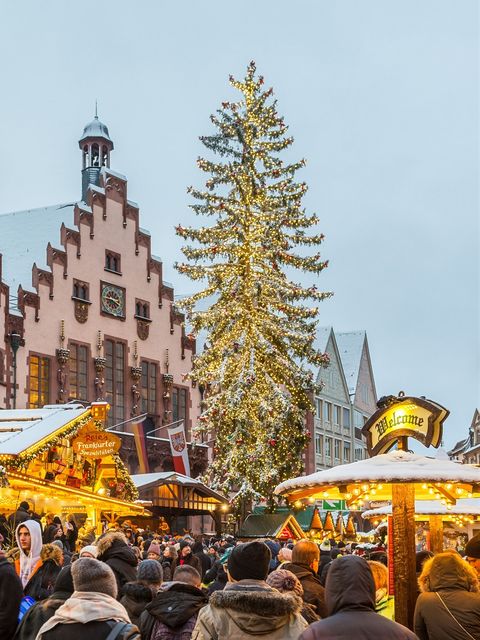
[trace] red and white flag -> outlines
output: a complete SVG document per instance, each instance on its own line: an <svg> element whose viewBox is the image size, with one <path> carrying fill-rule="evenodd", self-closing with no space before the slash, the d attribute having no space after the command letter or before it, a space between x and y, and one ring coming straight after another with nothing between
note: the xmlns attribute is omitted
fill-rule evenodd
<svg viewBox="0 0 480 640"><path fill-rule="evenodd" d="M190 477L190 469L187 444L185 434L184 422L176 427L168 429L168 434L170 441L172 457L173 457L174 468L176 472Z"/></svg>

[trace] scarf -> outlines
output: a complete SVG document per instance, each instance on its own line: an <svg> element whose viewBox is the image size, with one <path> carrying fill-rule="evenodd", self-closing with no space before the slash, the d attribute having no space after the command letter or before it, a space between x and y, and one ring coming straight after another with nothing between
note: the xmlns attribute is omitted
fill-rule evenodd
<svg viewBox="0 0 480 640"><path fill-rule="evenodd" d="M79 623L83 624L94 621L105 621L109 620L122 621L127 623L131 623L127 612L123 605L107 594L96 592L81 592L75 591L67 601L61 606L57 610L54 616L47 621L39 630L36 640L41 640L43 634L59 624L70 624Z"/></svg>

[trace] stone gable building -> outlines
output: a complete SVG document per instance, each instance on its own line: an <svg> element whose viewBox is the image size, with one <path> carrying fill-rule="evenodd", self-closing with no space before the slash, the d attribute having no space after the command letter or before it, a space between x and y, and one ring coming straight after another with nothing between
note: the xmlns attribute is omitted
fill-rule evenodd
<svg viewBox="0 0 480 640"><path fill-rule="evenodd" d="M362 331L336 333L331 326L318 329L316 347L330 356L330 366L317 372L317 383L323 383L322 391L314 397L315 411L313 421L313 435L310 458L309 470L314 471L363 459L367 456L365 440L360 431L367 420L376 410L377 397L366 332Z"/></svg>
<svg viewBox="0 0 480 640"><path fill-rule="evenodd" d="M140 226L140 207L129 198L127 178L109 167L114 146L106 126L96 117L85 127L79 143L81 158L81 199L65 203L0 215L0 408L33 408L76 400L88 403L102 398L111 404L109 423L119 431L129 431L125 421L138 414L148 414L144 427L147 432L184 418L188 440L200 406L199 392L185 378L195 352L195 341L184 332L182 315L175 308L173 287L163 280L162 260L153 254L150 234ZM170 470L164 430L156 433L161 451L152 470ZM130 471L135 472L136 457L132 449Z"/></svg>

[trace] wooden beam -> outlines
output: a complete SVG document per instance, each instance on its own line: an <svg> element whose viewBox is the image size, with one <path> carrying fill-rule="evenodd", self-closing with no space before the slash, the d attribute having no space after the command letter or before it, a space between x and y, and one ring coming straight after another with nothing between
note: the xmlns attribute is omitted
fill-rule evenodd
<svg viewBox="0 0 480 640"><path fill-rule="evenodd" d="M415 507L415 489L413 484L407 483L403 484L392 484L392 499L394 571L395 605L395 621L412 629L417 592L415 552L415 523L414 519Z"/></svg>
<svg viewBox="0 0 480 640"><path fill-rule="evenodd" d="M443 551L444 542L443 537L443 520L441 515L430 515L429 520L430 546L430 550L435 554L439 553Z"/></svg>

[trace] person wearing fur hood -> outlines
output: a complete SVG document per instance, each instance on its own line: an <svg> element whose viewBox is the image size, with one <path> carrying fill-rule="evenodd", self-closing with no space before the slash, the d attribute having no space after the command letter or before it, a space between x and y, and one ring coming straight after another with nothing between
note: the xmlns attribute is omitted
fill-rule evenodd
<svg viewBox="0 0 480 640"><path fill-rule="evenodd" d="M126 583L135 581L137 577L137 570L138 560L135 553L128 543L126 536L121 531L110 531L99 538L96 543L98 550L97 559L106 563L112 570L115 576L117 583L119 600L123 595L123 588Z"/></svg>
<svg viewBox="0 0 480 640"><path fill-rule="evenodd" d="M27 520L18 525L15 534L16 539L19 550L19 555L15 562L15 570L22 583L24 595L29 596L36 600L41 600L50 596L53 591L56 579L61 569L62 552L57 546L50 544L42 545L42 536L40 524L33 520Z"/></svg>
<svg viewBox="0 0 480 640"><path fill-rule="evenodd" d="M238 640L259 637L275 640L296 640L308 625L300 613L303 604L301 599L292 593L284 595L266 583L271 557L270 549L262 542L254 541L237 545L233 550L228 560L227 569L229 582L223 591L216 591L211 597L208 605L200 610L191 640L224 640L234 638Z"/></svg>
<svg viewBox="0 0 480 640"><path fill-rule="evenodd" d="M418 581L421 592L416 603L414 618L414 631L420 640L463 640L480 638L480 588L478 575L474 569L455 552L447 551L438 554L424 563L423 569Z"/></svg>

